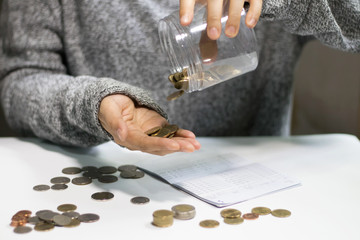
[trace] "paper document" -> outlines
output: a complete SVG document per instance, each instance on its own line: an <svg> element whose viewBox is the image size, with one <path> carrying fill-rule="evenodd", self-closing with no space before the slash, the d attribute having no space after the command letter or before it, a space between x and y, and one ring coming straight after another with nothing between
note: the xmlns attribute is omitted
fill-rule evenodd
<svg viewBox="0 0 360 240"><path fill-rule="evenodd" d="M178 188L202 200L218 207L224 207L276 191L291 187L301 183L297 180L293 179L258 163L249 162L239 156L232 153L216 154L218 153L209 153L207 154L201 153L199 154L193 154L189 155L183 154L153 160L147 165L141 166L143 170L156 177L161 179Z"/></svg>

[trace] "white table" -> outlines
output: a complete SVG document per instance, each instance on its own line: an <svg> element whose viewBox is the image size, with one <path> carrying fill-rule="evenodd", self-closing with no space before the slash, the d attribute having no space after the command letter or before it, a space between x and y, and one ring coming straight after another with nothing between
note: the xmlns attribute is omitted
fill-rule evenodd
<svg viewBox="0 0 360 240"><path fill-rule="evenodd" d="M302 186L270 194L232 206L245 213L257 206L266 206L272 209L285 208L292 212L291 217L282 219L267 215L253 221L249 220L240 225L226 225L220 216L220 209L203 202L148 176L140 179L119 179L117 183L106 184L94 183L84 186L77 186L70 183L69 188L63 191L55 191L37 192L32 189L34 185L45 183L50 185L49 181L52 177L65 175L60 172L64 167L77 166L119 166L125 164L141 165L142 161L157 161L153 156L137 152L131 152L117 146L113 142L89 149L66 148L50 144L37 139L0 138L0 151L1 165L0 240L23 239L45 240L82 239L129 239L223 239L227 238L240 239L353 239L360 240L360 144L355 136L336 134L292 137L287 138L267 137L237 138L199 138L203 150L218 148L227 149L236 153L251 161L259 162L301 180ZM97 213L101 219L94 223L83 223L77 228L65 228L57 227L49 232L32 232L23 235L15 234L9 225L12 215L20 210L27 209L35 212L42 209L56 210L57 206L64 203L77 204L79 213ZM173 205L184 203L195 205L197 212L196 218L187 221L175 220L173 226L168 228L158 228L151 225L153 211L160 209L170 209ZM91 194L99 191L112 191L116 197L108 202L98 202L90 198ZM205 219L214 219L220 221L220 226L213 229L206 229L199 227L199 222ZM133 205L129 200L134 196L148 196L151 200L147 205Z"/></svg>

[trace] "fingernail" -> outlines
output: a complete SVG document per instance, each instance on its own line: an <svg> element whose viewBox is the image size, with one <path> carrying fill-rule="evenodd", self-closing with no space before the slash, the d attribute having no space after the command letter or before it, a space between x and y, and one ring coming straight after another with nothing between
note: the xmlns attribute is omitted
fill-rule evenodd
<svg viewBox="0 0 360 240"><path fill-rule="evenodd" d="M226 34L230 36L234 36L236 32L235 27L233 26L228 26L226 29Z"/></svg>
<svg viewBox="0 0 360 240"><path fill-rule="evenodd" d="M183 24L187 24L188 23L190 18L189 17L187 14L184 14L181 18L181 23Z"/></svg>
<svg viewBox="0 0 360 240"><path fill-rule="evenodd" d="M209 37L212 39L216 39L218 36L218 32L217 28L213 27L212 26L209 30Z"/></svg>
<svg viewBox="0 0 360 240"><path fill-rule="evenodd" d="M257 21L253 18L251 18L248 23L248 25L252 28L255 26L256 22Z"/></svg>

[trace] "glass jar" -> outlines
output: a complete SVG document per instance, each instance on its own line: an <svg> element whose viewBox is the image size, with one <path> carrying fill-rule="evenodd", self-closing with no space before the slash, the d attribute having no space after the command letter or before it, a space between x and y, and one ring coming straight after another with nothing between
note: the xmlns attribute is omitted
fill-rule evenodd
<svg viewBox="0 0 360 240"><path fill-rule="evenodd" d="M215 40L211 40L207 35L207 9L206 5L197 3L194 10L194 17L190 26L181 26L179 18L179 11L176 11L159 21L158 29L162 50L167 54L171 64L171 74L169 80L174 84L175 88L188 92L199 91L253 70L257 67L258 61L257 46L256 37L254 31L246 26L245 21L246 12L243 8L239 32L235 38L228 38L224 32L226 22L228 18L228 5L224 0L223 15L221 19L222 29L219 39Z"/></svg>

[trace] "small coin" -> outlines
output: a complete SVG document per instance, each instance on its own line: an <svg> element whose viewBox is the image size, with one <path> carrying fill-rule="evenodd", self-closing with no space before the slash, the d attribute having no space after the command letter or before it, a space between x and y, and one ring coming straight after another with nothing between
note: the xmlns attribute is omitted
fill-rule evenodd
<svg viewBox="0 0 360 240"><path fill-rule="evenodd" d="M65 212L69 212L73 211L77 209L77 206L73 204L61 204L63 205L59 205L57 208L58 211Z"/></svg>
<svg viewBox="0 0 360 240"><path fill-rule="evenodd" d="M145 175L143 171L138 170L134 172L136 173L135 174L132 178L134 179L138 179L144 177L144 175Z"/></svg>
<svg viewBox="0 0 360 240"><path fill-rule="evenodd" d="M70 167L62 169L62 173L71 175L80 173L81 171L82 173L82 169L77 167Z"/></svg>
<svg viewBox="0 0 360 240"><path fill-rule="evenodd" d="M247 214L243 214L242 218L248 220L254 220L258 218L260 216L258 214L254 213L245 213Z"/></svg>
<svg viewBox="0 0 360 240"><path fill-rule="evenodd" d="M41 222L40 218L37 216L32 216L34 217L30 217L27 222L30 224L35 225L40 222Z"/></svg>
<svg viewBox="0 0 360 240"><path fill-rule="evenodd" d="M50 182L54 184L66 184L70 182L70 179L67 177L55 177L51 179Z"/></svg>
<svg viewBox="0 0 360 240"><path fill-rule="evenodd" d="M102 173L101 173L97 171L87 171L82 174L84 176L82 177L87 177L93 179L97 179L102 176Z"/></svg>
<svg viewBox="0 0 360 240"><path fill-rule="evenodd" d="M121 178L132 178L136 176L136 172L135 171L129 172L131 171L122 171L120 175Z"/></svg>
<svg viewBox="0 0 360 240"><path fill-rule="evenodd" d="M37 216L42 220L44 221L51 222L53 221L53 218L57 215L59 215L59 213L48 211L40 213Z"/></svg>
<svg viewBox="0 0 360 240"><path fill-rule="evenodd" d="M162 128L160 126L156 126L156 127L150 129L146 131L145 132L146 135L151 135L156 133Z"/></svg>
<svg viewBox="0 0 360 240"><path fill-rule="evenodd" d="M230 208L226 208L228 209L223 209L220 213L223 218L237 218L241 217L241 212L239 210Z"/></svg>
<svg viewBox="0 0 360 240"><path fill-rule="evenodd" d="M113 175L102 175L104 176L100 176L98 179L99 182L106 183L112 183L118 181L118 177Z"/></svg>
<svg viewBox="0 0 360 240"><path fill-rule="evenodd" d="M50 189L50 186L43 184L39 185L37 185L33 187L33 190L38 191L46 191Z"/></svg>
<svg viewBox="0 0 360 240"><path fill-rule="evenodd" d="M23 226L19 226L15 228L14 227L14 232L20 234L28 233L32 231L32 228L31 227Z"/></svg>
<svg viewBox="0 0 360 240"><path fill-rule="evenodd" d="M91 179L87 177L77 177L72 179L72 183L76 185L86 185L92 183L92 179Z"/></svg>
<svg viewBox="0 0 360 240"><path fill-rule="evenodd" d="M185 204L180 204L172 207L172 210L174 214L174 218L184 220L188 220L194 218L195 216L196 210L195 212L195 207L191 205Z"/></svg>
<svg viewBox="0 0 360 240"><path fill-rule="evenodd" d="M208 228L213 228L218 227L220 223L218 221L214 220L204 220L199 223L199 224L201 227Z"/></svg>
<svg viewBox="0 0 360 240"><path fill-rule="evenodd" d="M282 218L289 217L291 214L291 212L285 209L277 209L272 211L271 210L271 214L276 217Z"/></svg>
<svg viewBox="0 0 360 240"><path fill-rule="evenodd" d="M253 213L260 215L267 215L271 213L271 209L270 209L266 207L258 207L254 208L250 211Z"/></svg>
<svg viewBox="0 0 360 240"><path fill-rule="evenodd" d="M97 172L98 170L98 168L94 166L86 166L82 168L82 171L87 172Z"/></svg>
<svg viewBox="0 0 360 240"><path fill-rule="evenodd" d="M70 224L71 220L71 218L63 215L57 215L53 217L53 220L56 225L60 226L64 226Z"/></svg>
<svg viewBox="0 0 360 240"><path fill-rule="evenodd" d="M74 212L66 212L62 213L62 215L69 217L72 219L76 219L81 215L77 212L76 212L72 211Z"/></svg>
<svg viewBox="0 0 360 240"><path fill-rule="evenodd" d="M69 187L65 184L55 184L51 186L51 189L54 190L64 190L68 188Z"/></svg>
<svg viewBox="0 0 360 240"><path fill-rule="evenodd" d="M171 101L175 100L183 95L185 92L184 90L179 90L181 91L177 91L171 94L167 97L167 101Z"/></svg>
<svg viewBox="0 0 360 240"><path fill-rule="evenodd" d="M53 229L54 228L54 224L50 223L39 223L35 225L34 230L39 231L48 231Z"/></svg>
<svg viewBox="0 0 360 240"><path fill-rule="evenodd" d="M232 225L240 224L244 222L244 219L240 217L241 218L224 218L224 223Z"/></svg>
<svg viewBox="0 0 360 240"><path fill-rule="evenodd" d="M141 196L137 196L139 197L135 197L131 199L131 202L135 204L145 204L149 202L150 200L149 198Z"/></svg>
<svg viewBox="0 0 360 240"><path fill-rule="evenodd" d="M102 166L104 167L100 167L98 170L98 172L102 173L103 174L111 174L117 172L117 169L115 167L111 166Z"/></svg>
<svg viewBox="0 0 360 240"><path fill-rule="evenodd" d="M112 199L114 196L114 194L110 192L98 192L91 195L91 197L92 199L100 201L103 201Z"/></svg>
<svg viewBox="0 0 360 240"><path fill-rule="evenodd" d="M89 223L98 221L100 218L97 214L87 213L88 214L83 214L78 217L78 219L80 222Z"/></svg>
<svg viewBox="0 0 360 240"><path fill-rule="evenodd" d="M73 218L72 220L71 218L71 222L67 225L64 225L64 227L75 227L79 226L81 222L79 222L81 221L75 218Z"/></svg>

